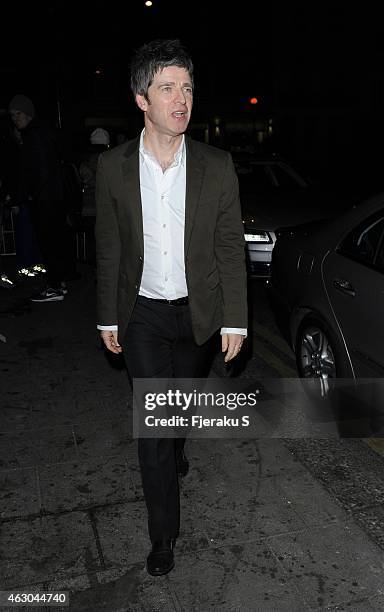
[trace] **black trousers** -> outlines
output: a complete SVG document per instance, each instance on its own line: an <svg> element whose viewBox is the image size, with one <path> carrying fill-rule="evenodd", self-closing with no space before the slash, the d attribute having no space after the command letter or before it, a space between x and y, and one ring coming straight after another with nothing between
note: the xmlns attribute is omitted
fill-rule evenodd
<svg viewBox="0 0 384 612"><path fill-rule="evenodd" d="M198 346L193 337L189 305L176 306L165 304L139 296L123 342L123 353L130 378L193 378L206 376L208 371L212 354L212 342L208 341L203 346ZM177 538L179 531L179 492L176 465L176 455L182 451L185 439L152 439L141 438L138 442L139 460L144 494L148 512L148 531L152 542L165 538Z"/></svg>
<svg viewBox="0 0 384 612"><path fill-rule="evenodd" d="M36 264L43 264L43 257L39 247L34 224L32 218L30 207L29 203L22 203L19 207L19 211L16 216L15 223L16 257L19 269L29 267Z"/></svg>
<svg viewBox="0 0 384 612"><path fill-rule="evenodd" d="M38 241L47 270L46 281L49 286L56 289L60 287L60 282L64 280L68 264L69 246L69 229L66 223L66 214L64 202L56 200L35 200L32 205L32 213Z"/></svg>

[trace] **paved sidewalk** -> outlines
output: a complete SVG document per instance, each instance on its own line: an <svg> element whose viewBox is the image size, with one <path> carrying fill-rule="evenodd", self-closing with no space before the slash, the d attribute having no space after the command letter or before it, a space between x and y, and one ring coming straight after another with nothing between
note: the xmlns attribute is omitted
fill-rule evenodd
<svg viewBox="0 0 384 612"><path fill-rule="evenodd" d="M181 484L181 533L175 551L176 569L165 577L151 578L144 569L149 546L146 533L146 515L136 454L136 443L131 436L131 394L127 377L118 360L106 358L95 329L95 283L93 269L83 264L80 279L69 283L69 292L63 303L29 304L25 298L39 286L40 279L30 279L12 291L0 290L0 332L7 340L0 343L1 400L0 425L0 589L18 591L69 590L71 611L144 612L268 611L349 610L365 612L384 610L384 581L383 546L366 532L364 520L359 524L348 506L348 486L342 498L331 484L329 459L311 466L307 451L276 439L240 440L189 440L186 447L192 470ZM361 494L367 506L369 492L361 481ZM365 445L373 461L383 460ZM339 453L343 451L343 443L335 441ZM379 493L379 472L374 472ZM376 519L383 524L383 514Z"/></svg>

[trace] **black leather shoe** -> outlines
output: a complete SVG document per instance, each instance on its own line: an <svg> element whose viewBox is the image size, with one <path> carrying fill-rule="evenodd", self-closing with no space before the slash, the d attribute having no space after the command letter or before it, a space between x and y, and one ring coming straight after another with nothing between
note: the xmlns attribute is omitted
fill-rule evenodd
<svg viewBox="0 0 384 612"><path fill-rule="evenodd" d="M180 451L182 452L176 455L176 461L177 473L182 477L186 476L189 470L189 463L187 458L184 452L184 450Z"/></svg>
<svg viewBox="0 0 384 612"><path fill-rule="evenodd" d="M151 551L147 558L147 570L150 575L155 576L159 576L164 575L171 571L174 567L174 558L173 554L174 540L170 539L159 541L153 543Z"/></svg>

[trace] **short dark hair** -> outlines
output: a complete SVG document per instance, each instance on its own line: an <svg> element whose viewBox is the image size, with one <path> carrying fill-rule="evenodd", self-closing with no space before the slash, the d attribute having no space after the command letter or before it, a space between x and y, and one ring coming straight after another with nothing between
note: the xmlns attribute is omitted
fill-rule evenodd
<svg viewBox="0 0 384 612"><path fill-rule="evenodd" d="M135 51L131 61L131 88L135 97L138 94L147 98L148 90L153 81L154 75L160 70L168 66L175 66L185 68L189 74L193 86L193 63L188 53L185 48L178 39L169 40L157 39L143 45Z"/></svg>

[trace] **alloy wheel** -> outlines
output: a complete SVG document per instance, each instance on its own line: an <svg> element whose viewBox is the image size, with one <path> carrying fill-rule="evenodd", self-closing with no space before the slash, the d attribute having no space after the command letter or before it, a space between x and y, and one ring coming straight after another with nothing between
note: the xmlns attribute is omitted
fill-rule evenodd
<svg viewBox="0 0 384 612"><path fill-rule="evenodd" d="M311 325L303 329L300 340L299 355L299 363L301 374L304 378L309 378L316 379L320 385L321 395L326 397L330 391L330 379L336 378L336 363L333 349L326 333L319 326Z"/></svg>

